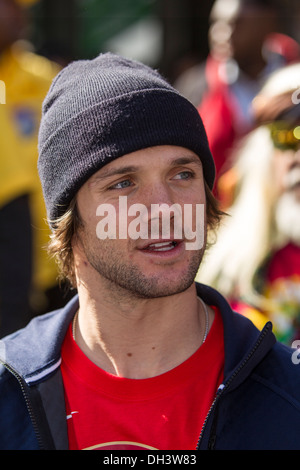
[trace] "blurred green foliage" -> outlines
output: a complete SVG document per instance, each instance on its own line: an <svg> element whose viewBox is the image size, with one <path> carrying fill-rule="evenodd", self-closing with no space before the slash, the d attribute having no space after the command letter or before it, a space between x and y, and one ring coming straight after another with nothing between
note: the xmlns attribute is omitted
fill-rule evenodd
<svg viewBox="0 0 300 470"><path fill-rule="evenodd" d="M154 0L77 0L77 12L78 36L77 40L79 56L92 57L99 53L103 48L106 42L115 35L142 19L152 14L158 1Z"/></svg>

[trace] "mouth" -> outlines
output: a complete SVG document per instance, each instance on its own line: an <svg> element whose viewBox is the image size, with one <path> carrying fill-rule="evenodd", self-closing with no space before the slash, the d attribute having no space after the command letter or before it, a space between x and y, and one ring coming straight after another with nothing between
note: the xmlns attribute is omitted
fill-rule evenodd
<svg viewBox="0 0 300 470"><path fill-rule="evenodd" d="M175 254L180 251L181 251L181 247L185 247L184 246L183 240L173 240L169 239L167 240L161 240L148 242L148 243L138 248L139 251L146 254L155 255L159 255L166 256L170 254Z"/></svg>
<svg viewBox="0 0 300 470"><path fill-rule="evenodd" d="M170 240L168 241L164 241L155 243L151 243L142 249L143 251L158 252L164 252L172 250L179 244L179 242L174 240Z"/></svg>

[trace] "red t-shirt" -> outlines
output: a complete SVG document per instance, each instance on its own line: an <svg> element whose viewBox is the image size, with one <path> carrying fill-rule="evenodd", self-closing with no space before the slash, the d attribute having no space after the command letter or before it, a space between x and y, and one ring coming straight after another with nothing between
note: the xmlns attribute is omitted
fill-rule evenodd
<svg viewBox="0 0 300 470"><path fill-rule="evenodd" d="M64 342L62 352L62 363L61 367L65 392L69 445L70 449L103 449L107 450L136 449L181 450L195 450L202 426L218 387L222 381L224 360L223 327L220 313L215 309L215 319L205 342L195 353L180 365L169 371L153 378L141 379L131 379L119 377L104 371L89 360L75 343L72 335L71 324Z"/></svg>

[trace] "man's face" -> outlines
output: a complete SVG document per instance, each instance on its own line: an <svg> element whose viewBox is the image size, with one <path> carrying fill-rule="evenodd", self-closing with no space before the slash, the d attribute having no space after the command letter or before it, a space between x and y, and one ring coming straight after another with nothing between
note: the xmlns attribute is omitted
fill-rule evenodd
<svg viewBox="0 0 300 470"><path fill-rule="evenodd" d="M275 13L270 10L253 6L250 7L242 6L237 15L231 22L232 34L230 39L233 56L238 63L242 65L248 61L256 58L262 54L262 48L266 38L268 35L276 30L276 18Z"/></svg>
<svg viewBox="0 0 300 470"><path fill-rule="evenodd" d="M74 239L73 244L78 281L83 278L86 284L99 281L114 288L123 289L132 296L143 298L161 297L181 292L190 287L194 280L203 254L205 243L205 218L196 217L196 204L205 209L205 195L202 165L198 156L190 150L174 146L160 146L138 151L119 158L103 167L84 184L77 194L77 205L83 225ZM105 218L99 207L109 209L110 214L116 214L116 224L112 224L111 239L99 239L99 227ZM204 241L201 247L196 249L187 248L192 240L191 233L198 234L199 222L203 233ZM169 210L169 234L163 233L162 216L172 206L177 208L175 212ZM155 204L165 208L161 213L153 210ZM124 204L120 205L120 196L130 212L124 211ZM129 209L138 207L147 211L136 212ZM123 238L119 237L121 223ZM158 229L153 237L152 227ZM188 214L187 207L192 210ZM118 236L113 236L112 231Z"/></svg>
<svg viewBox="0 0 300 470"><path fill-rule="evenodd" d="M275 12L269 9L253 5L245 5L239 0L217 0L214 4L212 11L212 18L213 22L210 31L210 36L211 46L218 55L231 55L242 68L244 64L249 64L249 61L255 60L262 54L262 47L267 35L277 30L277 22Z"/></svg>

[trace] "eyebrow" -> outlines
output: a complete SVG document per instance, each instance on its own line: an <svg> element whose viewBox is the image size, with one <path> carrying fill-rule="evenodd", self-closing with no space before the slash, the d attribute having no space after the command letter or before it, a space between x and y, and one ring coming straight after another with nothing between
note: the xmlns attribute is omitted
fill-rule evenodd
<svg viewBox="0 0 300 470"><path fill-rule="evenodd" d="M118 168L110 170L109 169L104 171L100 174L94 176L94 181L104 180L105 179L113 176L120 175L137 172L139 169L139 167L135 166L124 166L126 167Z"/></svg>
<svg viewBox="0 0 300 470"><path fill-rule="evenodd" d="M194 163L200 166L202 166L202 164L200 158L196 156L188 156L184 157L180 157L171 162L171 166L183 165L185 164Z"/></svg>
<svg viewBox="0 0 300 470"><path fill-rule="evenodd" d="M138 166L130 165L124 167L112 169L107 169L100 174L94 176L94 181L103 180L110 177L127 174L134 173L142 168ZM178 165L183 165L187 164L194 163L202 167L202 165L200 158L196 156L188 156L184 157L180 157L172 161L170 164L171 167L174 167Z"/></svg>

